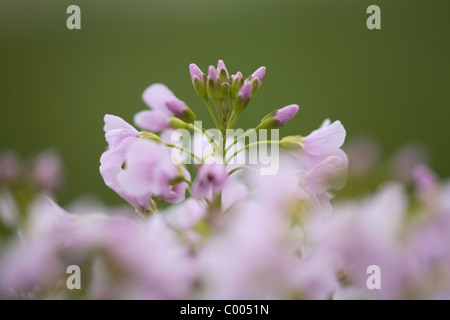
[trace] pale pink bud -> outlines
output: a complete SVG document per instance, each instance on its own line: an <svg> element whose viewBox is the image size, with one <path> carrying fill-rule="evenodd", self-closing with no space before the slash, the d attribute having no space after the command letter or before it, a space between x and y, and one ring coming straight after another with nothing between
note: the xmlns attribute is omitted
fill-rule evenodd
<svg viewBox="0 0 450 320"><path fill-rule="evenodd" d="M211 79L215 84L218 80L218 76L217 71L213 66L209 66L208 73L208 78Z"/></svg>
<svg viewBox="0 0 450 320"><path fill-rule="evenodd" d="M174 95L166 100L166 105L169 110L175 115L181 117L183 113L183 111L187 109L188 107L185 103L176 97Z"/></svg>
<svg viewBox="0 0 450 320"><path fill-rule="evenodd" d="M265 67L260 67L251 75L252 79L257 79L259 83L260 86L263 80L265 75L266 69Z"/></svg>
<svg viewBox="0 0 450 320"><path fill-rule="evenodd" d="M277 110L273 117L274 118L278 120L279 120L279 126L284 126L287 122L293 118L298 111L299 110L299 106L295 104L292 104Z"/></svg>
<svg viewBox="0 0 450 320"><path fill-rule="evenodd" d="M204 75L200 68L195 64L193 63L189 65L189 67L192 83L196 77L197 78L201 80L203 79L203 75Z"/></svg>
<svg viewBox="0 0 450 320"><path fill-rule="evenodd" d="M238 94L243 101L247 100L251 97L252 91L252 83L250 82L245 82L244 84L239 91L239 94Z"/></svg>

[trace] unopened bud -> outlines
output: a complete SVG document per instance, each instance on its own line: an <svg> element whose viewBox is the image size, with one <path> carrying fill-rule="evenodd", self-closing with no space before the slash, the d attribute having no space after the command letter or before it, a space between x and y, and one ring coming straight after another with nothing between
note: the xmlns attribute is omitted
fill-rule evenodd
<svg viewBox="0 0 450 320"><path fill-rule="evenodd" d="M282 108L275 111L267 115L262 119L260 125L257 127L260 129L268 129L279 128L283 126L290 120L295 116L299 109L298 105L293 104Z"/></svg>
<svg viewBox="0 0 450 320"><path fill-rule="evenodd" d="M261 85L265 75L266 69L265 67L260 67L252 74L250 78L252 82L253 88L252 95L254 95Z"/></svg>
<svg viewBox="0 0 450 320"><path fill-rule="evenodd" d="M222 82L222 92L221 99L224 100L229 99L230 97L230 86L228 82L224 82L223 84Z"/></svg>
<svg viewBox="0 0 450 320"><path fill-rule="evenodd" d="M223 82L228 82L229 78L229 75L224 63L223 60L219 60L218 62L217 71L219 78L220 82L225 83Z"/></svg>
<svg viewBox="0 0 450 320"><path fill-rule="evenodd" d="M234 99L237 95L242 86L243 86L244 82L243 76L241 72L237 72L236 75L232 75L231 78L231 83L230 94L232 99Z"/></svg>
<svg viewBox="0 0 450 320"><path fill-rule="evenodd" d="M237 95L234 107L235 112L240 113L246 109L250 100L252 92L252 86L251 82L246 82L239 91L238 95Z"/></svg>
<svg viewBox="0 0 450 320"><path fill-rule="evenodd" d="M169 98L165 101L167 108L176 116L184 121L189 123L193 123L196 119L195 115L192 111L186 104L186 103L182 101L174 96Z"/></svg>
<svg viewBox="0 0 450 320"><path fill-rule="evenodd" d="M207 80L206 84L207 94L209 98L216 99L220 97L221 93L221 87L218 86L218 79L217 70L212 66L210 66L208 72Z"/></svg>
<svg viewBox="0 0 450 320"><path fill-rule="evenodd" d="M192 82L197 94L200 98L205 99L206 97L206 88L205 83L206 83L204 74L201 70L197 65L192 63L189 67Z"/></svg>

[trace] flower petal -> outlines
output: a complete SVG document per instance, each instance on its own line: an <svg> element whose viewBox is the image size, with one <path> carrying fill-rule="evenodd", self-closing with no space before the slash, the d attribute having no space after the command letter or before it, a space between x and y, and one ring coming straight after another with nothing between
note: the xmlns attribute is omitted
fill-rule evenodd
<svg viewBox="0 0 450 320"><path fill-rule="evenodd" d="M171 90L164 85L159 83L157 83L149 86L144 92L142 96L143 101L150 107L153 109L161 111L167 111L167 106L166 108L165 102L168 98L174 96Z"/></svg>

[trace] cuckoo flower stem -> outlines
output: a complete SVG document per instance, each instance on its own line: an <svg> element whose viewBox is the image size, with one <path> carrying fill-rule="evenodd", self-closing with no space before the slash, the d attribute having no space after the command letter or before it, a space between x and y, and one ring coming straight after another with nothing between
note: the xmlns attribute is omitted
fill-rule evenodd
<svg viewBox="0 0 450 320"><path fill-rule="evenodd" d="M249 144L242 148L238 150L231 156L227 159L226 158L225 165L226 165L236 156L241 152L252 147L257 146L263 144L269 144L267 145L274 144L279 144L279 141L266 140L264 141L259 141L252 143Z"/></svg>
<svg viewBox="0 0 450 320"><path fill-rule="evenodd" d="M225 152L227 152L235 145L240 141L249 135L258 130L258 127L250 129L249 130L240 136L235 140L234 139L233 143L228 146L225 150Z"/></svg>
<svg viewBox="0 0 450 320"><path fill-rule="evenodd" d="M215 150L219 148L217 144L211 136L203 127L198 125L194 123L194 128L201 130L202 134L207 138Z"/></svg>
<svg viewBox="0 0 450 320"><path fill-rule="evenodd" d="M217 129L219 129L220 128L216 118L213 113L209 102L207 98L203 100L205 101L205 103L210 114L212 118Z"/></svg>
<svg viewBox="0 0 450 320"><path fill-rule="evenodd" d="M180 147L176 145L169 143L164 143L167 147L174 148L182 151L188 154L192 157L201 162L202 164L202 159L190 151L182 147Z"/></svg>

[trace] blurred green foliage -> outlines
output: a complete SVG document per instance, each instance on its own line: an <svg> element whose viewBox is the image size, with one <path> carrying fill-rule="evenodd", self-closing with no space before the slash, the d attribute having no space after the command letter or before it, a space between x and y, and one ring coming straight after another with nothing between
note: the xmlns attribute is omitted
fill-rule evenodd
<svg viewBox="0 0 450 320"><path fill-rule="evenodd" d="M223 58L230 72L242 71L245 77L262 65L268 67L263 86L237 125L246 128L255 124L272 109L296 102L301 108L295 120L283 130L281 134L307 134L327 117L342 120L350 137L364 132L378 139L387 154L409 141L422 141L434 155L432 165L442 177L450 175L449 118L450 1L377 0L241 1L179 0L175 1L47 0L32 1L14 0L0 0L0 149L15 149L24 157L50 147L58 149L67 167L67 184L62 194L62 204L80 194L95 193L108 203L122 203L121 199L105 186L98 170L100 156L106 145L103 135L103 114L108 113L117 115L132 123L134 113L147 108L141 100L142 91L151 83L162 82L172 89L177 96L186 101L205 123L211 125L207 112L193 91L188 72L188 63L195 62L205 71L209 65ZM72 3L81 7L82 30L67 30L66 25L66 9ZM381 7L382 30L366 29L366 9L372 3Z"/></svg>

